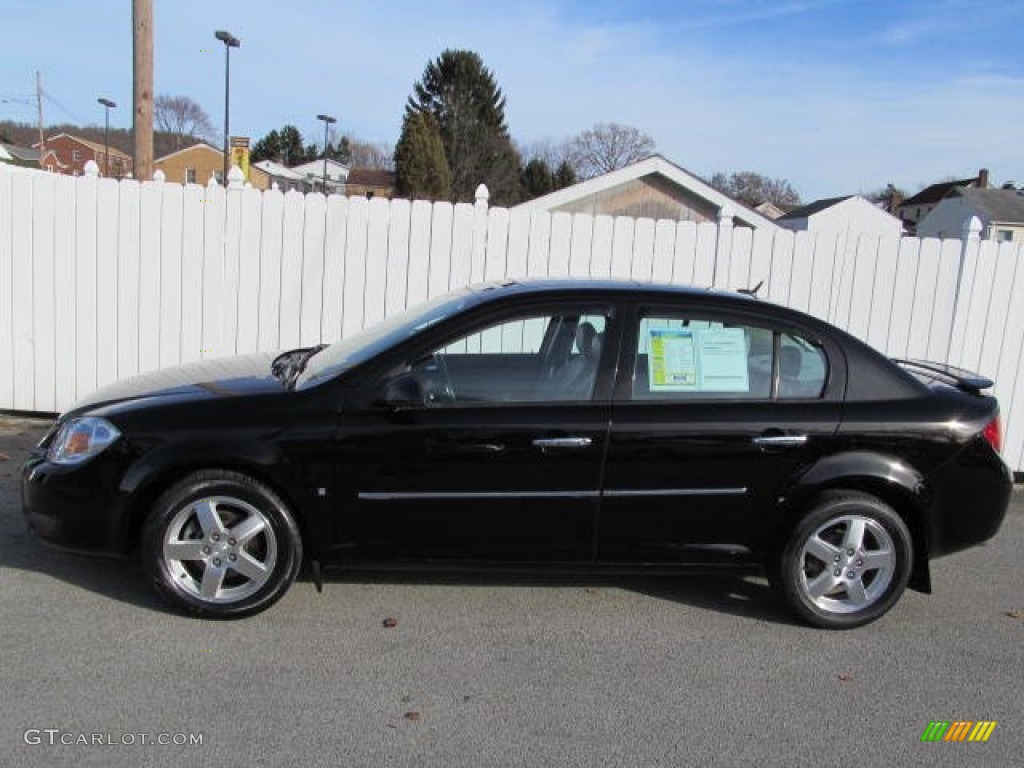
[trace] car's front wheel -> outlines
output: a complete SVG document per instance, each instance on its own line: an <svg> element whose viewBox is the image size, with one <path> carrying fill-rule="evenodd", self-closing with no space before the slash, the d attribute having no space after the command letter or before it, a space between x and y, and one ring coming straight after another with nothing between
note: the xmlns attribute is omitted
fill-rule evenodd
<svg viewBox="0 0 1024 768"><path fill-rule="evenodd" d="M892 508L874 496L859 492L845 491L826 494L795 526L772 562L769 575L776 592L805 620L819 627L841 629L857 627L878 619L898 601L909 581L913 552L912 538L904 521Z"/></svg>
<svg viewBox="0 0 1024 768"><path fill-rule="evenodd" d="M301 537L287 506L272 490L251 477L236 472L209 470L193 473L167 490L156 502L143 528L141 545L143 564L158 592L178 608L191 613L217 618L235 618L251 615L269 607L285 593L297 575L302 559Z"/></svg>

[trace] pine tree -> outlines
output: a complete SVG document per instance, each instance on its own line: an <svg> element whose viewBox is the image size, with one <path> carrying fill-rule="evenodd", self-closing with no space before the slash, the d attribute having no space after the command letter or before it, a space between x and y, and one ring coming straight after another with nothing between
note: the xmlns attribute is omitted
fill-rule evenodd
<svg viewBox="0 0 1024 768"><path fill-rule="evenodd" d="M524 199L529 200L549 193L555 189L555 182L553 173L547 163L542 158L534 158L528 162L521 172L521 183Z"/></svg>
<svg viewBox="0 0 1024 768"><path fill-rule="evenodd" d="M577 183L577 175L573 167L568 160L563 160L555 171L553 181L554 185L554 189L561 189Z"/></svg>
<svg viewBox="0 0 1024 768"><path fill-rule="evenodd" d="M305 147L301 133L294 125L285 125L280 131L273 130L257 142L252 148L251 158L253 162L269 159L287 166L293 166L298 165L321 156L315 146Z"/></svg>
<svg viewBox="0 0 1024 768"><path fill-rule="evenodd" d="M486 68L478 54L464 50L445 50L437 59L428 62L421 80L414 85L414 94L409 98L406 109L406 119L417 112L430 113L436 122L450 174L453 201L473 201L477 184L484 183L488 186L493 204L512 204L520 199L519 156L512 144L505 118L505 99L491 71Z"/></svg>
<svg viewBox="0 0 1024 768"><path fill-rule="evenodd" d="M438 127L431 113L407 110L403 123L401 134L394 155L396 174L396 190L398 194L413 199L448 200L452 198L451 177Z"/></svg>

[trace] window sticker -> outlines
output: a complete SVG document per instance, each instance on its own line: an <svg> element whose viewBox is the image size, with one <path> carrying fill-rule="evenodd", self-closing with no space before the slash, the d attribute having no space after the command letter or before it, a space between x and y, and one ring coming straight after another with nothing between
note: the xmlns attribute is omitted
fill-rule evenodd
<svg viewBox="0 0 1024 768"><path fill-rule="evenodd" d="M650 328L648 332L650 356L649 375L649 388L651 392L693 391L698 390L697 367L695 349L695 331L684 329L660 328Z"/></svg>
<svg viewBox="0 0 1024 768"><path fill-rule="evenodd" d="M741 328L708 328L704 329L653 327L648 329L649 366L648 383L650 392L750 392L745 331Z"/></svg>
<svg viewBox="0 0 1024 768"><path fill-rule="evenodd" d="M749 392L749 381L745 333L743 328L722 328L699 331L700 382L702 391L731 392Z"/></svg>

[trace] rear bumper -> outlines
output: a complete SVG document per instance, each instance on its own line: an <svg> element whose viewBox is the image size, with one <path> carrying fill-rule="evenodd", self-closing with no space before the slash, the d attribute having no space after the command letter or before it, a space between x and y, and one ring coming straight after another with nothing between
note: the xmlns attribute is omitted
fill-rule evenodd
<svg viewBox="0 0 1024 768"><path fill-rule="evenodd" d="M997 533L1005 518L1013 490L1013 475L1001 458L984 439L979 437L967 445L952 461L933 476L930 481L933 503L929 535L929 556L934 557L949 554L986 541Z"/></svg>

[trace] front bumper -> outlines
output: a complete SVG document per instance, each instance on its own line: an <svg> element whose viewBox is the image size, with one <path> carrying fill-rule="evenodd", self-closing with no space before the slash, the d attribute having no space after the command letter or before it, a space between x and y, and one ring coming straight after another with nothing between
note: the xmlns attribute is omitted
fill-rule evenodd
<svg viewBox="0 0 1024 768"><path fill-rule="evenodd" d="M23 515L30 530L47 543L69 550L111 555L123 555L126 550L125 526L127 497L118 491L116 466L102 455L80 466L63 466L49 463L41 453L26 461L21 473L21 502Z"/></svg>

